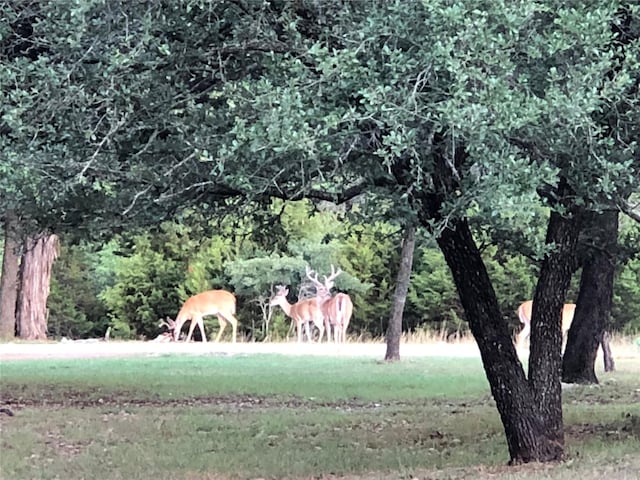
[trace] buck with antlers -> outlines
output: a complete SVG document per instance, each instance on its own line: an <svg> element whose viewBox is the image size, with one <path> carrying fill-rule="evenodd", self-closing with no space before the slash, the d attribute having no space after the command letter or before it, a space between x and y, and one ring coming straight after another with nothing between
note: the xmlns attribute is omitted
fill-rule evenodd
<svg viewBox="0 0 640 480"><path fill-rule="evenodd" d="M186 342L190 341L196 325L199 327L203 343L207 341L206 335L204 329L203 317L211 315L215 315L218 317L220 328L215 341L219 341L228 323L232 325L232 340L234 344L237 339L237 330L238 322L235 316L236 310L236 299L233 293L223 290L210 290L198 294L191 297L185 301L177 316L175 321L167 318L167 322L163 322L169 329L173 331L173 340L178 341L182 327L186 321L191 321L187 337Z"/></svg>
<svg viewBox="0 0 640 480"><path fill-rule="evenodd" d="M334 286L336 277L343 271L339 268L336 271L332 264L330 277L325 276L325 282L319 281L316 273L307 266L307 276L313 283L316 287L321 310L323 315L327 332L327 339L331 340L331 332L333 328L333 335L335 343L341 343L345 341L346 337L346 333L353 311L353 304L349 296L343 293L339 293L332 297L331 290Z"/></svg>
<svg viewBox="0 0 640 480"><path fill-rule="evenodd" d="M285 285L278 285L276 294L272 298L270 302L270 306L280 306L283 310L295 323L298 343L302 341L302 328L304 327L307 338L311 343L312 339L309 328L309 323L312 322L320 331L319 341L321 342L324 332L323 316L318 302L316 298L304 299L292 304L288 302L287 297L289 290Z"/></svg>
<svg viewBox="0 0 640 480"><path fill-rule="evenodd" d="M516 336L516 345L520 348L522 348L525 340L529 337L531 328L530 323L532 312L533 301L529 300L522 303L518 309L518 315L521 323L524 325L522 329ZM562 311L562 334L564 339L570 327L575 313L576 305L574 304L564 304Z"/></svg>

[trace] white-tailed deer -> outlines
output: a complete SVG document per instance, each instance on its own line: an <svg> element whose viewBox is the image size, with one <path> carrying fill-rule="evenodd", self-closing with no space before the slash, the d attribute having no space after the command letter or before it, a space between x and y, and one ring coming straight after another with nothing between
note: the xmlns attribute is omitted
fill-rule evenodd
<svg viewBox="0 0 640 480"><path fill-rule="evenodd" d="M334 280L342 272L341 269L335 270L332 264L330 277L325 276L325 282L319 282L316 274L307 266L307 277L312 281L315 286L321 306L327 332L327 339L331 340L331 334L332 328L334 335L334 342L339 343L344 342L346 338L346 333L353 311L353 304L349 296L343 293L339 293L332 297L331 290L335 284Z"/></svg>
<svg viewBox="0 0 640 480"><path fill-rule="evenodd" d="M173 336L175 341L178 341L182 327L186 321L191 321L190 328L186 339L186 343L190 341L196 325L199 327L203 343L207 341L204 329L203 317L211 315L215 315L218 317L220 329L215 341L219 341L228 323L232 325L232 331L233 343L235 343L237 338L237 330L238 322L235 316L236 310L236 299L233 293L223 290L210 290L195 295L186 300L179 312L173 325Z"/></svg>
<svg viewBox="0 0 640 480"><path fill-rule="evenodd" d="M316 298L304 299L292 304L288 302L287 297L289 290L285 285L278 285L276 294L272 298L270 302L270 306L280 306L287 316L289 316L295 323L298 343L302 341L302 328L304 327L306 335L309 341L313 341L309 329L309 322L313 322L320 331L319 341L321 341L324 333L323 316L318 302Z"/></svg>
<svg viewBox="0 0 640 480"><path fill-rule="evenodd" d="M346 333L353 310L353 304L348 294L339 293L331 297L322 304L322 310L325 317L325 321L328 322L327 329L327 338L331 339L331 329L333 329L334 337L334 342L339 343L343 343L346 338Z"/></svg>
<svg viewBox="0 0 640 480"><path fill-rule="evenodd" d="M530 330L531 328L530 323L532 312L533 301L529 300L522 303L518 309L518 314L520 321L524 326L522 330L516 335L516 343L519 348L522 348L526 339L530 336ZM574 304L564 304L562 312L562 334L564 339L569 329L574 316L576 305Z"/></svg>

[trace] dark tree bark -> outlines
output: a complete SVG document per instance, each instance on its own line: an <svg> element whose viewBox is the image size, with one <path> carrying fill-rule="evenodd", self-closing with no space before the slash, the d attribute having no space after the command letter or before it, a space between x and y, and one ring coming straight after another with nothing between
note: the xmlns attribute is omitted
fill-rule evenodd
<svg viewBox="0 0 640 480"><path fill-rule="evenodd" d="M404 233L402 245L401 260L396 283L393 300L392 312L386 335L387 350L385 356L385 361L396 361L400 360L400 341L402 329L402 323L404 308L409 287L415 246L415 226L406 226Z"/></svg>
<svg viewBox="0 0 640 480"><path fill-rule="evenodd" d="M564 439L561 380L560 376L562 357L562 323L561 314L576 262L575 252L581 224L582 216L579 212L573 212L565 217L556 212L551 212L546 237L546 245L555 245L554 249L545 258L542 264L533 300L529 365L529 380L534 396L534 401L539 407L545 430L550 439L557 447L558 459L563 451ZM564 187L564 182L561 181L560 192Z"/></svg>
<svg viewBox="0 0 640 480"><path fill-rule="evenodd" d="M58 236L50 234L43 234L36 237L28 237L26 241L20 271L20 287L17 305L17 317L18 335L24 339L38 340L47 338L47 326L48 312L46 306L49 293L51 272L53 264L58 255Z"/></svg>
<svg viewBox="0 0 640 480"><path fill-rule="evenodd" d="M19 244L17 236L17 219L12 212L6 212L4 220L5 233L4 238L4 247L2 269L2 277L0 285L0 338L5 339L10 339L15 337L16 324L16 312L18 288L19 268Z"/></svg>
<svg viewBox="0 0 640 480"><path fill-rule="evenodd" d="M612 358L604 335L608 318L611 312L616 261L615 259L618 231L618 211L613 210L600 213L591 212L586 216L587 234L590 245L583 259L580 287L575 315L568 334L567 343L563 359L562 380L568 383L598 384L598 380L595 371L595 365L598 347L602 341L605 358L605 366L612 366Z"/></svg>
<svg viewBox="0 0 640 480"><path fill-rule="evenodd" d="M560 358L561 330L559 320L547 334L541 326L550 321L533 323L535 337L552 336L552 345L540 342L534 357L534 364L541 370L534 373L535 382L528 381L517 354L507 322L502 316L494 289L466 219L450 219L445 229L437 235L437 242L451 271L471 331L478 345L490 388L503 424L509 450L511 464L525 463L534 461L547 462L562 460L564 453L560 383ZM447 150L449 143L435 134L433 154L438 158L434 174L434 184L440 193L415 194L414 200L420 204L418 210L421 224L427 228L433 226L433 220L443 221L441 210L447 192L454 192L458 185L459 169L466 157L464 145L457 144L453 152ZM561 244L559 250L543 266L544 275L537 290L552 290L567 277L564 256L576 246L571 240L570 232L555 214L550 220L547 240ZM557 319L565 297L559 293L549 305L545 301L539 310L549 318L556 306ZM539 393L550 391L540 384L545 381L558 387L549 398ZM552 198L563 198L562 183L553 193ZM557 351L547 361L547 350L557 347ZM555 268L563 269L561 274L554 273Z"/></svg>
<svg viewBox="0 0 640 480"><path fill-rule="evenodd" d="M479 251L466 221L458 219L438 237L438 243L450 268L471 330L478 344L484 367L505 431L512 464L535 461L556 461L563 457L563 442L558 442L557 428L549 431L542 412L553 410L544 407L545 401L541 402L533 393L517 355L508 326L501 315L497 298ZM556 376L559 382L559 362Z"/></svg>

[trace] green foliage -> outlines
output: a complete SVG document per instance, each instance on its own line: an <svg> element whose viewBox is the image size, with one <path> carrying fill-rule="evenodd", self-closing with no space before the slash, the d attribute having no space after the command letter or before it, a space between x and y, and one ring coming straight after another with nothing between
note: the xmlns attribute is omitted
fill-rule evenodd
<svg viewBox="0 0 640 480"><path fill-rule="evenodd" d="M408 297L410 312L414 315L405 317L405 322L409 322L409 328L418 326L424 322L434 327L439 324L444 324L447 329L454 328L459 325L462 317L462 310L454 284L444 258L438 249L431 247L417 248L414 260L414 265Z"/></svg>
<svg viewBox="0 0 640 480"><path fill-rule="evenodd" d="M627 334L638 334L640 331L640 258L636 258L628 262L619 273L616 278L614 288L614 298L612 312L612 326L614 330L621 330Z"/></svg>
<svg viewBox="0 0 640 480"><path fill-rule="evenodd" d="M49 298L47 304L49 310L48 327L48 335L59 338L63 336L70 338L99 337L104 336L108 324L105 305L97 298L100 291L100 284L91 265L91 258L92 252L87 249L86 245L72 246L65 246L63 241L59 258L54 264L51 281Z"/></svg>
<svg viewBox="0 0 640 480"><path fill-rule="evenodd" d="M181 303L177 286L185 280L186 274L185 262L188 252L182 239L175 234L182 229L179 225L163 224L159 231L136 234L130 239L129 254L118 259L115 265L115 283L103 290L100 296L109 310L109 315L114 329L126 331L122 325L129 325L132 334L147 337L154 336L158 331L158 320L167 316L174 318ZM185 234L182 230L180 237Z"/></svg>

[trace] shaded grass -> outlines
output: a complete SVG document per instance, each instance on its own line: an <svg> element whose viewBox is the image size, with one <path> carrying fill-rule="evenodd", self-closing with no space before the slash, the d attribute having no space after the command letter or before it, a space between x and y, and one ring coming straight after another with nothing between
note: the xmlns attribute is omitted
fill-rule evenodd
<svg viewBox="0 0 640 480"><path fill-rule="evenodd" d="M131 479L314 478L491 478L602 478L632 478L640 464L640 432L635 430L640 391L638 362L619 362L620 371L605 377L602 387L575 387L565 391L565 417L569 461L561 465L504 468L508 456L504 434L478 359L420 358L387 365L369 359L288 357L273 355L223 357L181 357L7 362L0 367L0 403L10 400L15 417L0 417L0 478Z"/></svg>

